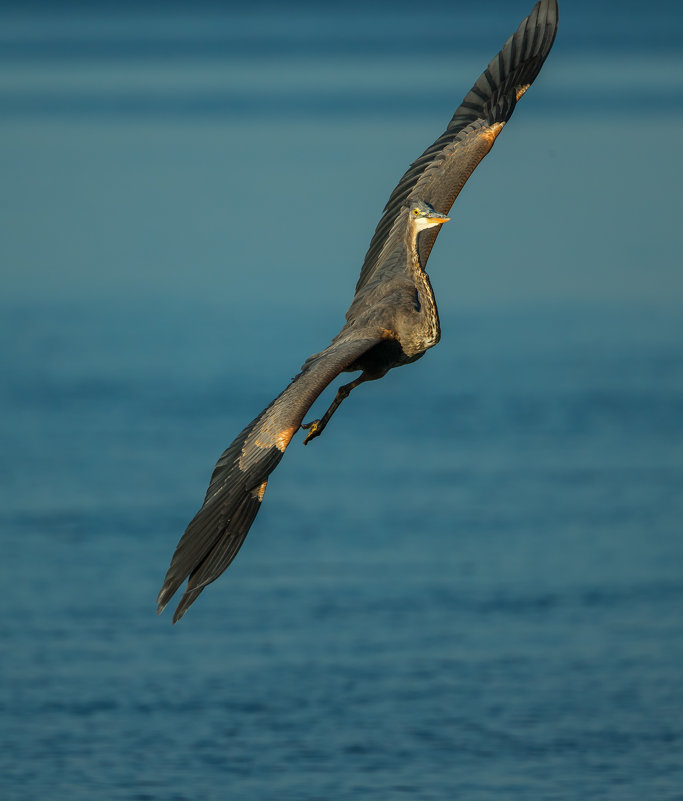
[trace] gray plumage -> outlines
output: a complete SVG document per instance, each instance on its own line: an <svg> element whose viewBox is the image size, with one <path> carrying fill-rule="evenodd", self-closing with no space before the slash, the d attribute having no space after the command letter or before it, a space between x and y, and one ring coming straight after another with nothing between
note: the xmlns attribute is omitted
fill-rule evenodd
<svg viewBox="0 0 683 801"><path fill-rule="evenodd" d="M287 388L240 433L216 463L203 504L187 528L176 549L158 597L158 609L160 613L186 578L189 582L172 619L175 623L203 590L224 571L236 555L260 507L270 474L278 464L297 429L309 429L304 444L319 436L344 398L359 384L383 377L390 369L415 361L440 340L438 311L425 266L435 240L455 198L481 159L487 154L524 92L537 76L554 42L558 20L557 0L540 0L484 71L456 111L443 134L409 167L392 193L368 249L344 327L327 348L309 358ZM317 397L341 372L361 370L361 376L338 390L336 398L321 419L301 426L304 416Z"/></svg>

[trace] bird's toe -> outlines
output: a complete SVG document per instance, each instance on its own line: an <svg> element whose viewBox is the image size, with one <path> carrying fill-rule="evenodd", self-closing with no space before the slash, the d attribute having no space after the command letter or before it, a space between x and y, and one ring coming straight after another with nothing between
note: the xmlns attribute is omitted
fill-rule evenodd
<svg viewBox="0 0 683 801"><path fill-rule="evenodd" d="M304 446L312 439L320 435L322 429L320 425L321 421L318 419L308 423L302 424L301 428L306 430L307 428L308 432L304 440Z"/></svg>

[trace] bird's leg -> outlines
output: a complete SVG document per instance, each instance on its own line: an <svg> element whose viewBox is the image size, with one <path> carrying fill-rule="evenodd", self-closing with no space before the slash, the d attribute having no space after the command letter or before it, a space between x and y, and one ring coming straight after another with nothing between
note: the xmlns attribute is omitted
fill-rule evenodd
<svg viewBox="0 0 683 801"><path fill-rule="evenodd" d="M350 393L353 389L365 381L374 380L375 376L363 372L357 379L339 388L333 401L321 419L318 419L306 424L302 424L302 429L308 429L308 433L304 440L304 444L308 444L309 441L320 435L336 410L342 402Z"/></svg>

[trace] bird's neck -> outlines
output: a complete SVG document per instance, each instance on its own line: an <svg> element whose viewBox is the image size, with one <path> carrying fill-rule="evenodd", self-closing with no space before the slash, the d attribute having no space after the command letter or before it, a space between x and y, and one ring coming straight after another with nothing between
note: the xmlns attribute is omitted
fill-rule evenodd
<svg viewBox="0 0 683 801"><path fill-rule="evenodd" d="M426 347L430 347L436 344L440 338L440 324L433 290L429 278L420 261L417 240L419 234L418 230L413 229L409 235L407 243L413 278L419 296L420 310L424 317L425 327L424 337Z"/></svg>

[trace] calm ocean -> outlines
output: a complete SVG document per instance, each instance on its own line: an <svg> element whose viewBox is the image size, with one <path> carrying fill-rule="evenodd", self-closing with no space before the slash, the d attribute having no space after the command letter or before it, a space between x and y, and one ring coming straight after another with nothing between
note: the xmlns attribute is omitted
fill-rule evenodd
<svg viewBox="0 0 683 801"><path fill-rule="evenodd" d="M410 4L195 5L26 3L0 8L0 204L3 221L0 308L0 515L3 612L0 616L0 795L4 801L144 801L557 800L672 801L683 798L683 291L680 187L683 183L683 12L679 3L560 0L560 34L543 72L460 197L428 263L442 317L443 341L421 361L354 392L319 439L304 449L298 436L270 482L262 510L237 560L176 626L155 614L155 598L179 535L200 504L215 460L226 445L338 331L382 205L408 163L436 138L480 72L533 3L483 0L440 9Z"/></svg>

